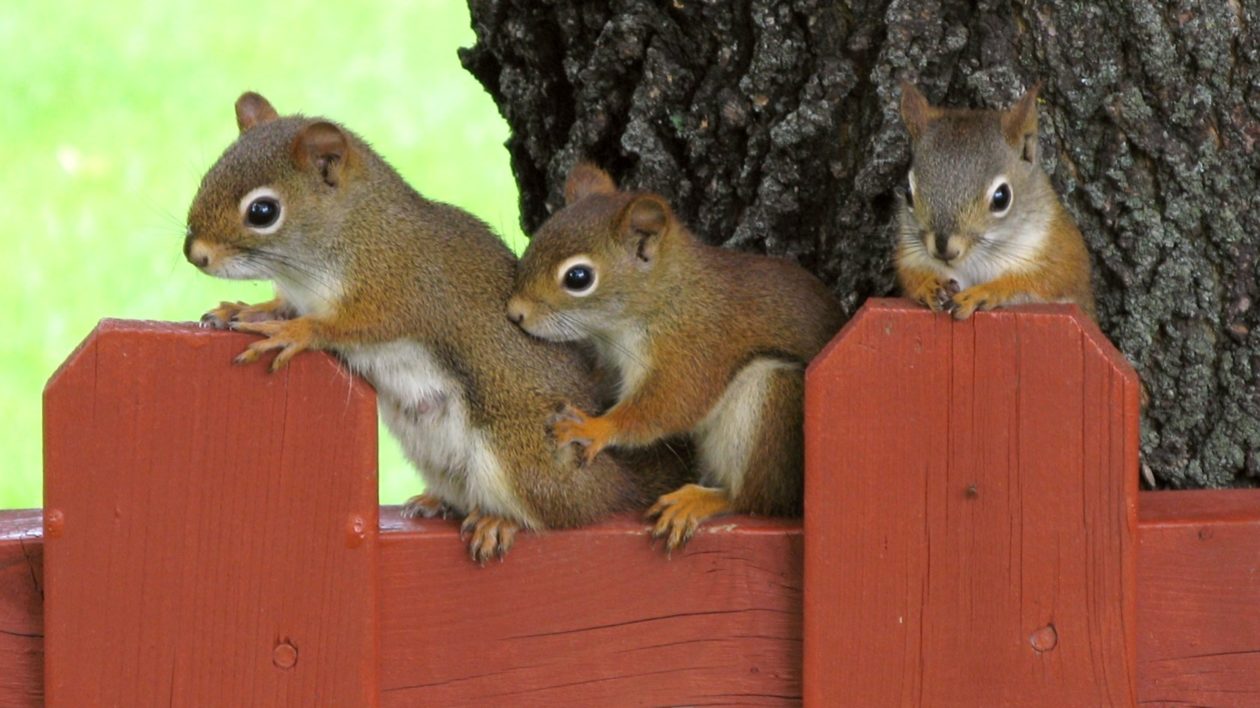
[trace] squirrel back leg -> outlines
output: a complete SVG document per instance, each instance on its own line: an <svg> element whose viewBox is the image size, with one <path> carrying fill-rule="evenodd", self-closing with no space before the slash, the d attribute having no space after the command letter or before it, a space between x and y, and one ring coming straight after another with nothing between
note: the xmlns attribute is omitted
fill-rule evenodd
<svg viewBox="0 0 1260 708"><path fill-rule="evenodd" d="M669 551L686 543L703 520L725 513L798 514L801 506L803 441L803 371L800 365L771 358L760 358L747 365L737 373L716 405L696 429L696 451L701 470L702 485L690 484L660 498L647 514L658 519L653 536L666 538Z"/></svg>
<svg viewBox="0 0 1260 708"><path fill-rule="evenodd" d="M750 454L741 479L732 500L734 512L784 516L800 516L803 508L803 465L804 461L803 418L804 372L799 368L781 368L767 379L758 428L752 438Z"/></svg>

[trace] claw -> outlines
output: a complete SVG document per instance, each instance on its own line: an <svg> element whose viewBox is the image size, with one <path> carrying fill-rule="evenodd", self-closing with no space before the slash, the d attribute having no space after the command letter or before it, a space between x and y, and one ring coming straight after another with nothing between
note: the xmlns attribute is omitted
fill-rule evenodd
<svg viewBox="0 0 1260 708"><path fill-rule="evenodd" d="M652 539L664 539L667 553L682 548L691 540L704 520L731 510L731 502L725 490L705 487L689 483L676 491L662 496L644 515L648 518L658 518L651 532Z"/></svg>
<svg viewBox="0 0 1260 708"><path fill-rule="evenodd" d="M438 497L426 493L411 497L402 507L401 516L408 519L423 518L434 518L438 516L445 519L451 511L451 507Z"/></svg>
<svg viewBox="0 0 1260 708"><path fill-rule="evenodd" d="M266 338L252 343L233 360L238 364L247 364L258 360L262 353L275 350L280 350L269 368L274 372L286 365L294 356L312 346L314 337L311 322L303 317L295 320L251 322L237 320L229 323L232 330L263 335Z"/></svg>
<svg viewBox="0 0 1260 708"><path fill-rule="evenodd" d="M483 567L492 557L502 561L514 543L515 536L520 527L517 522L503 517L491 515L470 514L461 526L461 540L469 533L468 550L470 558Z"/></svg>
<svg viewBox="0 0 1260 708"><path fill-rule="evenodd" d="M563 447L570 444L576 444L583 447L582 460L584 465L589 465L609 443L612 433L612 426L607 417L592 417L570 404L550 417L548 422L558 446Z"/></svg>

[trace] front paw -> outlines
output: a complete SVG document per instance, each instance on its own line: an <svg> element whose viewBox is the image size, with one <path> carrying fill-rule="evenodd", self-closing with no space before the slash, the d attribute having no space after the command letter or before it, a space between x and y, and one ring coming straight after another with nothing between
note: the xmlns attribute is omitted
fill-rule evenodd
<svg viewBox="0 0 1260 708"><path fill-rule="evenodd" d="M250 305L241 301L233 302L221 301L219 306L207 312L200 318L199 325L204 328L229 329L237 322L258 322L291 319L296 315L280 298L258 305Z"/></svg>
<svg viewBox="0 0 1260 708"><path fill-rule="evenodd" d="M948 303L948 308L953 317L958 320L968 319L976 310L989 310L999 305L996 297L981 286L974 286L953 294Z"/></svg>
<svg viewBox="0 0 1260 708"><path fill-rule="evenodd" d="M560 448L570 444L577 444L584 447L583 459L585 464L590 464L608 444L612 433L611 427L605 417L591 417L581 410L569 404L562 410L550 419L551 432Z"/></svg>
<svg viewBox="0 0 1260 708"><path fill-rule="evenodd" d="M517 533L521 528L520 524L508 518L494 515L484 515L474 508L466 517L461 526L461 539L467 537L470 558L483 567L492 558L498 558L501 562L513 545Z"/></svg>
<svg viewBox="0 0 1260 708"><path fill-rule="evenodd" d="M203 314L199 322L199 327L217 329L229 329L231 325L237 318L240 312L249 308L249 304L239 301L234 303L221 300L219 306Z"/></svg>
<svg viewBox="0 0 1260 708"><path fill-rule="evenodd" d="M950 297L959 290L957 282L953 280L946 282L934 277L930 277L921 282L918 287L908 294L910 298L926 306L934 312L938 312L947 307L950 301Z"/></svg>
<svg viewBox="0 0 1260 708"><path fill-rule="evenodd" d="M286 365L297 354L313 346L314 337L310 320L303 318L293 320L257 322L231 322L232 330L263 335L265 339L251 343L246 349L233 360L238 364L254 363L265 352L279 350L269 369L274 372Z"/></svg>

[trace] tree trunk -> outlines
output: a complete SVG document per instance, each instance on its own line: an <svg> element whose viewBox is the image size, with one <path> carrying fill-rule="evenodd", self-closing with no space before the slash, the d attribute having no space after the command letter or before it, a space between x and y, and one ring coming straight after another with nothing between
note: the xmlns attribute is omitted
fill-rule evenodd
<svg viewBox="0 0 1260 708"><path fill-rule="evenodd" d="M898 78L915 80L935 104L1006 107L1037 79L1045 80L1040 108L1043 162L1089 242L1102 327L1137 367L1150 393L1142 437L1143 458L1163 487L1218 486L1260 481L1260 308L1255 306L1260 272L1260 34L1258 0L1106 0L1100 3L814 0L622 0L602 4L577 0L471 0L477 45L460 53L464 64L491 93L513 131L508 146L521 194L522 226L531 232L560 204L564 176L578 158L590 158L609 169L623 186L648 188L666 195L694 230L711 243L792 256L832 285L850 313L868 296L891 293L892 191L905 178L909 146L898 116Z"/></svg>

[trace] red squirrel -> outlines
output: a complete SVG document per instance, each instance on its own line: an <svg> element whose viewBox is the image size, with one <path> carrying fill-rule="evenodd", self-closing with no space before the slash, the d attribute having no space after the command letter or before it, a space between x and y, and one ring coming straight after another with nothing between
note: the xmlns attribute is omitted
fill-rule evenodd
<svg viewBox="0 0 1260 708"><path fill-rule="evenodd" d="M558 444L580 443L588 461L598 461L601 450L649 445L674 436L689 436L694 443L702 483L689 484L661 497L648 513L658 518L653 531L671 550L686 544L704 519L730 512L797 516L802 508L804 367L840 327L842 315L838 302L819 280L791 261L710 246L697 239L676 216L664 198L651 192L619 191L608 174L588 163L574 167L565 186L566 207L554 214L537 232L524 253L507 310L509 319L540 340L586 343L601 363L616 374L617 402L599 416L577 401L553 425Z"/></svg>
<svg viewBox="0 0 1260 708"><path fill-rule="evenodd" d="M235 104L240 136L206 174L189 212L185 254L204 273L223 278L273 280L279 296L258 306L226 303L204 315L203 324L263 335L238 356L237 362L249 363L274 350L273 371L307 348L332 352L376 387L381 416L426 481L426 492L406 503L404 516L463 515L471 556L480 563L509 551L520 528L541 529L581 525L618 510L641 509L685 477L675 461L646 454L634 459L606 457L587 465L572 449L557 449L548 435L547 418L566 402L585 407L595 405L591 373L572 349L527 336L502 317L502 305L510 293L518 260L485 224L463 210L423 198L359 137L335 122L298 115L283 117L260 95L246 92Z"/></svg>
<svg viewBox="0 0 1260 708"><path fill-rule="evenodd" d="M1076 303L1092 318L1096 318L1089 257L1082 235L1059 199L1039 162L1036 98L1040 86L1034 86L1008 111L949 109L932 106L913 84L902 82L901 115L911 138L912 162L901 203L895 260L898 281L903 294L935 310L948 309L956 319L966 319L974 312L1008 304L1057 302Z"/></svg>

